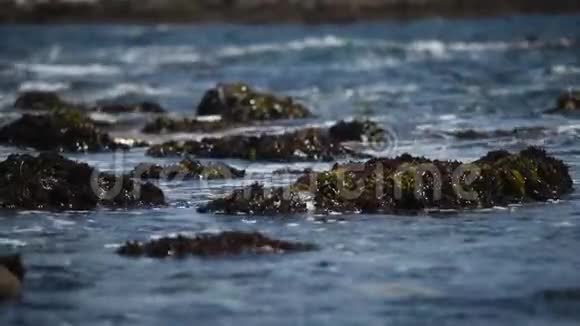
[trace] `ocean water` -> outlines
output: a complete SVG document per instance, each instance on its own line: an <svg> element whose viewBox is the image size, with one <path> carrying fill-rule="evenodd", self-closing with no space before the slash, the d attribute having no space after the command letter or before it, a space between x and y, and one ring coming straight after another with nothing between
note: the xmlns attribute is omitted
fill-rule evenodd
<svg viewBox="0 0 580 326"><path fill-rule="evenodd" d="M168 198L169 207L150 210L100 210L89 212L0 211L0 253L22 253L28 272L21 301L0 305L0 325L468 325L577 325L580 320L580 197L577 192L555 202L450 213L421 213L416 215L246 216L227 216L196 213L197 205L257 179L268 184L288 184L292 178L274 178L268 173L285 165L231 160L230 164L256 172L248 180L169 183L161 185ZM277 132L306 125L326 125L343 118L368 117L379 121L388 132L388 144L370 151L373 155L391 156L406 152L433 158L473 160L494 149L517 150L537 144L568 164L576 186L580 178L580 119L543 113L563 90L580 88L580 16L519 16L488 19L412 21L311 26L160 25L156 26L118 25L0 26L0 120L6 121L17 116L11 104L19 91L37 89L58 91L70 100L89 102L156 100L176 114L192 114L204 91L221 81L245 81L260 88L297 97L318 115L307 122L283 122L236 132ZM312 242L320 246L319 251L279 256L173 260L129 259L114 255L116 246L128 239L142 240L170 234L222 230L256 230L281 239ZM68 155L106 170L127 171L141 161L161 161L145 157L142 149L122 155L86 154ZM467 129L488 130L543 126L547 131L530 137L457 140L445 132ZM138 135L139 117L127 116L128 125L119 134ZM0 157L30 150L0 147ZM328 168L328 164L302 163L292 167ZM187 138L204 136L197 134L182 134L175 137Z"/></svg>

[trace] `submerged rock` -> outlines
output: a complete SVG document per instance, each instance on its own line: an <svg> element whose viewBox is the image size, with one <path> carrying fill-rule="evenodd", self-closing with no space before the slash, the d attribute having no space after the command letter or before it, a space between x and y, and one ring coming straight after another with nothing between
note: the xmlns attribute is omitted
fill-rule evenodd
<svg viewBox="0 0 580 326"><path fill-rule="evenodd" d="M559 96L556 102L556 107L545 112L550 114L563 113L561 114L570 113L576 113L580 112L580 90L575 90L573 91L565 92Z"/></svg>
<svg viewBox="0 0 580 326"><path fill-rule="evenodd" d="M308 128L280 135L271 135L251 136L239 135L220 138L205 138L200 141L187 141L183 142L171 141L150 147L146 154L156 157L191 155L206 158L238 158L247 160L292 161L328 161L347 156L364 157L369 157L355 152L342 145L341 141L348 139L362 139L365 135L365 129L359 129L357 133L351 132L347 135L337 130L330 131L326 129L316 128ZM373 132L373 137L378 139L378 135ZM349 124L359 124L355 120ZM348 124L341 121L337 124Z"/></svg>
<svg viewBox="0 0 580 326"><path fill-rule="evenodd" d="M198 106L197 114L201 116L206 115L220 115L226 120L242 122L261 120L292 119L308 118L312 115L307 108L297 103L291 97L278 97L270 94L259 92L242 83L234 83L230 84L219 84L214 88L207 91Z"/></svg>
<svg viewBox="0 0 580 326"><path fill-rule="evenodd" d="M544 127L539 126L535 127L524 127L516 128L509 130L501 130L501 129L489 131L481 131L472 129L462 130L450 132L446 132L447 135L463 140L475 140L479 139L502 138L507 137L524 138L528 138L537 137L545 134L548 130Z"/></svg>
<svg viewBox="0 0 580 326"><path fill-rule="evenodd" d="M217 234L201 234L192 238L180 235L176 237L167 237L145 243L133 242L127 242L117 250L118 254L124 256L139 257L143 256L155 258L164 258L169 256L173 256L182 258L188 256L214 257L217 256L250 254L252 255L263 254L278 254L314 250L315 246L308 244L291 242L272 239L259 233L250 233L244 232L230 231Z"/></svg>
<svg viewBox="0 0 580 326"><path fill-rule="evenodd" d="M0 207L7 208L39 210L88 210L93 209L100 205L113 208L156 206L164 205L165 201L163 193L160 189L149 183L141 184L134 181L128 176L116 176L111 174L99 172L85 163L79 163L65 158L57 154L45 153L35 157L28 155L11 155L4 161L0 162Z"/></svg>
<svg viewBox="0 0 580 326"><path fill-rule="evenodd" d="M319 212L363 212L368 213L410 211L429 209L449 209L486 208L511 204L558 199L573 190L568 168L563 162L549 156L541 149L531 147L517 154L501 151L490 152L479 160L466 164L456 161L437 161L405 154L396 158L376 158L363 163L354 163L342 165L336 164L331 170L318 173L312 172L302 177L293 185L287 188L276 188L277 193L289 193L294 198L313 198L314 209ZM200 208L201 212L224 212L228 214L245 213L262 213L259 209L251 208L270 207L272 200L267 196L258 194L264 190L258 185L254 185L247 190L236 190L229 196L215 200ZM303 213L306 205L301 202L295 205L287 205L283 213ZM244 191L251 194L249 201L245 202L243 197ZM270 215L277 210L269 210Z"/></svg>
<svg viewBox="0 0 580 326"><path fill-rule="evenodd" d="M60 98L57 94L53 92L39 91L28 91L20 94L17 98L14 104L15 108L23 110L38 111L48 111L61 108L78 108L78 105L68 102Z"/></svg>
<svg viewBox="0 0 580 326"><path fill-rule="evenodd" d="M330 137L340 142L350 141L373 142L381 142L384 138L385 130L382 128L375 122L368 120L362 121L358 120L352 121L340 121L328 129L329 131Z"/></svg>
<svg viewBox="0 0 580 326"><path fill-rule="evenodd" d="M10 255L8 256L0 256L0 300L4 300L14 298L19 296L21 292L21 284L24 278L25 273L25 269L22 263L19 255Z"/></svg>
<svg viewBox="0 0 580 326"><path fill-rule="evenodd" d="M99 105L92 109L96 112L101 112L110 114L131 113L165 113L166 111L160 104L153 102L140 102L142 103L130 104L109 104Z"/></svg>
<svg viewBox="0 0 580 326"><path fill-rule="evenodd" d="M47 114L39 115L24 114L22 117L0 129L0 143L10 145L30 147L40 150L53 150L67 152L91 152L121 149L127 149L127 146L117 143L107 134L98 129L92 120L82 113L78 111L70 109L59 109Z"/></svg>
<svg viewBox="0 0 580 326"><path fill-rule="evenodd" d="M228 196L214 200L199 208L199 212L214 212L228 214L239 214L237 213L262 215L279 214L302 213L307 211L306 203L301 199L299 194L292 189L280 187L272 189L266 189L260 184L255 183L247 188L236 190Z"/></svg>
<svg viewBox="0 0 580 326"><path fill-rule="evenodd" d="M157 164L143 163L138 165L131 173L132 176L143 179L158 179L165 178L170 180L177 179L222 179L241 178L245 176L245 171L234 168L224 163L217 162L208 164L204 164L199 161L186 158L175 164L163 166Z"/></svg>
<svg viewBox="0 0 580 326"><path fill-rule="evenodd" d="M206 121L195 119L184 118L178 119L174 119L167 117L159 117L154 120L147 123L142 131L149 134L175 133L184 132L211 132L224 129L232 125L232 124L223 120L210 121Z"/></svg>

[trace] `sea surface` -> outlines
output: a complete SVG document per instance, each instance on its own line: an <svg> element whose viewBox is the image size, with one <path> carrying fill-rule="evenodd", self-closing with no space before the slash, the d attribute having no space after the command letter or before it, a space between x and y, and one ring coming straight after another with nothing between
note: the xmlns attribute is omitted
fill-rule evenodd
<svg viewBox="0 0 580 326"><path fill-rule="evenodd" d="M293 176L273 177L270 173L285 164L226 161L254 173L248 180L168 183L161 184L170 202L167 208L78 212L0 211L0 254L21 253L28 269L21 301L0 305L0 325L447 325L579 325L580 315L580 197L577 191L559 201L462 212L425 212L414 215L370 215L228 216L196 213L198 205L257 179L267 184L289 184ZM339 119L373 118L388 131L388 142L366 150L374 155L391 156L406 152L431 158L473 160L495 149L519 150L537 144L568 164L577 189L580 169L580 117L543 114L563 91L580 87L580 16L519 16L488 19L446 20L441 19L323 26L281 25L269 26L203 25L112 25L0 26L0 120L5 122L19 115L12 107L17 92L36 89L56 91L71 100L90 103L147 100L158 101L176 115L192 114L204 91L221 81L245 81L256 87L295 97L314 111L317 118L237 130L242 133L278 132L307 125L328 125ZM114 254L116 246L129 239L142 240L179 233L215 232L225 230L256 230L281 239L316 243L321 250L291 255L178 260L127 259ZM144 156L144 148L124 154L68 154L105 170L128 171L139 162L161 162ZM449 132L470 129L485 131L539 126L546 131L528 136L464 140L450 136ZM140 116L101 117L120 120L124 126L119 135L139 136ZM34 151L0 146L0 159L16 152ZM330 164L299 163L291 167L329 168ZM181 134L174 137L199 138L200 134Z"/></svg>

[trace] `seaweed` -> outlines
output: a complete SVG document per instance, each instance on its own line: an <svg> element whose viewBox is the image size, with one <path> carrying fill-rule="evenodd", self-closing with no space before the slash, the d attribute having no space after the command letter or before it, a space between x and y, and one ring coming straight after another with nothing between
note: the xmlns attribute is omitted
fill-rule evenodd
<svg viewBox="0 0 580 326"><path fill-rule="evenodd" d="M307 128L279 135L273 135L265 134L258 136L237 135L220 138L204 138L199 141L190 140L185 142L171 141L151 146L146 154L154 157L177 156L190 155L203 158L238 158L253 161L259 160L278 161L331 161L340 157L352 156L360 158L365 158L370 156L355 152L342 145L341 141L348 139L361 139L365 136L366 129L358 129L357 134L350 131L348 135L339 131L346 128L340 127L330 132L330 129L314 128ZM372 131L372 137L378 140L379 134ZM345 123L356 125L359 121ZM342 121L336 125L345 125Z"/></svg>
<svg viewBox="0 0 580 326"><path fill-rule="evenodd" d="M242 83L219 84L206 92L198 106L197 111L198 115L202 116L207 115L221 115L223 119L231 121L244 122L262 120L291 119L300 119L312 116L309 110L289 97L278 97L271 94L256 91L246 84Z"/></svg>
<svg viewBox="0 0 580 326"><path fill-rule="evenodd" d="M181 179L187 180L190 179L222 179L241 178L245 176L245 171L234 168L224 163L217 162L208 164L204 164L199 161L186 158L175 164L165 166L149 163L142 163L135 167L131 174L132 176L143 179L156 179L167 178L168 180Z"/></svg>
<svg viewBox="0 0 580 326"><path fill-rule="evenodd" d="M90 119L82 112L74 109L64 108L59 108L50 110L50 113L40 115L26 114L11 123L0 128L0 143L11 145L29 147L44 151L53 150L63 152L94 152L121 149L128 149L128 146L116 142L106 133L97 128L94 122Z"/></svg>
<svg viewBox="0 0 580 326"><path fill-rule="evenodd" d="M144 243L132 241L127 242L116 251L120 256L139 257L144 256L154 258L165 258L171 256L181 258L189 256L212 257L239 255L244 255L279 254L314 250L316 247L310 244L284 241L272 239L259 233L254 233L235 231L229 231L216 234L200 234L193 237L189 237L181 235L174 237L166 237Z"/></svg>
<svg viewBox="0 0 580 326"><path fill-rule="evenodd" d="M323 213L336 212L346 213L351 212L379 213L384 212L396 213L429 209L456 209L483 208L538 201L556 200L573 191L573 184L566 165L561 161L547 155L543 149L530 147L514 155L506 151L493 151L476 161L464 164L458 161L440 161L404 154L395 158L375 158L362 163L335 164L332 169L322 172L310 172L301 177L290 187L273 189L278 194L290 194L292 198L312 198L315 211ZM255 184L248 188L235 191L228 196L214 200L200 207L201 212L223 212L229 214L275 214L277 209L260 209L264 207L271 207L272 198L259 193L268 193L260 184ZM283 213L303 213L306 205L302 200L299 205L286 205ZM249 193L249 197L242 196Z"/></svg>
<svg viewBox="0 0 580 326"><path fill-rule="evenodd" d="M107 207L118 208L160 206L165 204L163 192L155 186L149 183L140 184L126 176L118 176L97 171L85 163L79 163L65 158L55 153L42 153L37 156L12 154L4 161L0 162L0 207L18 209L51 210L87 210L94 209L99 205Z"/></svg>

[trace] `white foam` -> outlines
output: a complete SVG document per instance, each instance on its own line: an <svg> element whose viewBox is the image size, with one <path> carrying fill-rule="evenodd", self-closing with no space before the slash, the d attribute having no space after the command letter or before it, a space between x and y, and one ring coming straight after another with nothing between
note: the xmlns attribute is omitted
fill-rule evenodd
<svg viewBox="0 0 580 326"><path fill-rule="evenodd" d="M92 75L92 76L103 75L114 75L120 73L120 69L116 67L99 64L77 65L53 64L40 64L16 63L15 67L20 70L41 75L56 76L65 76L72 77Z"/></svg>
<svg viewBox="0 0 580 326"><path fill-rule="evenodd" d="M26 81L21 83L19 87L19 92L28 91L41 91L54 92L66 90L70 88L70 84L62 82L54 82L32 81Z"/></svg>
<svg viewBox="0 0 580 326"><path fill-rule="evenodd" d="M5 245L15 247L23 247L27 245L27 243L23 241L15 239L4 238L0 238L0 245Z"/></svg>
<svg viewBox="0 0 580 326"><path fill-rule="evenodd" d="M236 57L251 54L256 54L272 52L301 51L307 49L318 49L342 47L348 44L346 40L332 35L328 35L323 37L308 37L301 40L294 40L282 43L271 43L257 44L245 46L228 46L218 50L217 54L222 57Z"/></svg>

